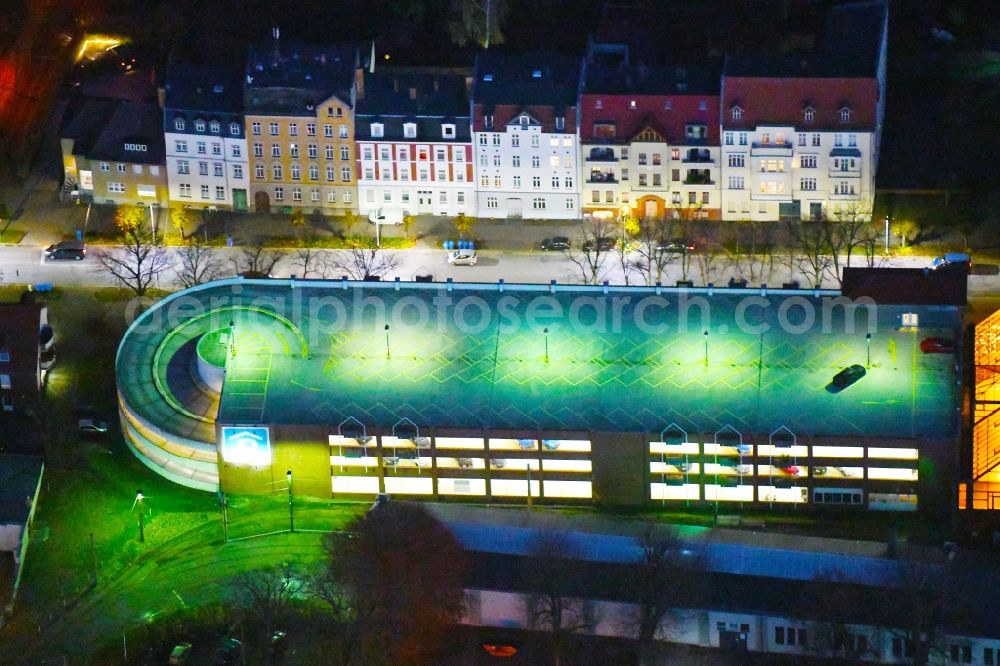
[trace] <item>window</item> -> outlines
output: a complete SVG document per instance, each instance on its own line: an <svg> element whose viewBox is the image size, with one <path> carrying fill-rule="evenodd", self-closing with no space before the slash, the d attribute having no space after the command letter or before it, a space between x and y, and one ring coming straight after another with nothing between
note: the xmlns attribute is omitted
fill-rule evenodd
<svg viewBox="0 0 1000 666"><path fill-rule="evenodd" d="M292 190L292 195L293 201L302 201L302 195L301 188L295 187Z"/></svg>
<svg viewBox="0 0 1000 666"><path fill-rule="evenodd" d="M849 134L848 137L848 145L851 147L856 147L857 145L857 135L855 134Z"/></svg>
<svg viewBox="0 0 1000 666"><path fill-rule="evenodd" d="M681 196L680 192L673 192L672 195L672 203L675 205L680 205L681 203Z"/></svg>
<svg viewBox="0 0 1000 666"><path fill-rule="evenodd" d="M536 155L532 157L532 168L536 168L540 167L540 157Z"/></svg>
<svg viewBox="0 0 1000 666"><path fill-rule="evenodd" d="M182 153L186 153L188 150L188 145L186 140L175 140L175 148L176 152Z"/></svg>
<svg viewBox="0 0 1000 666"><path fill-rule="evenodd" d="M370 167L365 167L363 171L363 178L366 180L373 180L375 176L374 168Z"/></svg>
<svg viewBox="0 0 1000 666"><path fill-rule="evenodd" d="M804 133L799 133L798 136L797 145L801 147L802 146L806 146L806 134Z"/></svg>
<svg viewBox="0 0 1000 666"><path fill-rule="evenodd" d="M346 183L351 181L351 171L350 167L342 167L341 173L341 177L342 181ZM345 203L348 202L349 194L345 193Z"/></svg>
<svg viewBox="0 0 1000 666"><path fill-rule="evenodd" d="M493 159L492 163L494 167L500 167L501 165L501 159L499 153L493 155Z"/></svg>
<svg viewBox="0 0 1000 666"><path fill-rule="evenodd" d="M220 133L220 129L221 127L219 121L211 121L209 125L210 132L216 134Z"/></svg>
<svg viewBox="0 0 1000 666"><path fill-rule="evenodd" d="M325 176L327 181L333 181L335 178L335 170L333 166L328 165L325 169Z"/></svg>
<svg viewBox="0 0 1000 666"><path fill-rule="evenodd" d="M516 188L520 188L521 186L521 177L522 176L517 175L513 176L513 187Z"/></svg>
<svg viewBox="0 0 1000 666"><path fill-rule="evenodd" d="M336 191L332 189L327 191L327 203L332 204L336 204Z"/></svg>
<svg viewBox="0 0 1000 666"><path fill-rule="evenodd" d="M277 180L281 180L283 177L283 172L282 165L278 164L272 165L272 175L273 179Z"/></svg>
<svg viewBox="0 0 1000 666"><path fill-rule="evenodd" d="M306 132L307 136L316 136L316 123L306 123Z"/></svg>
<svg viewBox="0 0 1000 666"><path fill-rule="evenodd" d="M118 193L124 193L125 190L124 183L118 182L108 182L107 184L109 192Z"/></svg>
<svg viewBox="0 0 1000 666"><path fill-rule="evenodd" d="M346 160L350 159L350 150L349 146L345 145L340 145L340 160ZM401 150L400 155L400 159L405 159L405 151ZM329 157L332 158L332 153Z"/></svg>
<svg viewBox="0 0 1000 666"><path fill-rule="evenodd" d="M225 188L222 186L216 186L215 192L215 196L216 200L225 200Z"/></svg>
<svg viewBox="0 0 1000 666"><path fill-rule="evenodd" d="M671 180L675 182L681 181L680 180L680 169L672 169L671 172Z"/></svg>
<svg viewBox="0 0 1000 666"><path fill-rule="evenodd" d="M740 190L744 189L745 183L744 177L740 176L729 176L729 189Z"/></svg>
<svg viewBox="0 0 1000 666"><path fill-rule="evenodd" d="M465 202L465 192L461 191L460 191L456 193L456 202L459 204L464 204Z"/></svg>
<svg viewBox="0 0 1000 666"><path fill-rule="evenodd" d="M346 204L350 204L352 201L352 191L348 190L343 193L343 202ZM349 182L350 178L349 177L344 180Z"/></svg>
<svg viewBox="0 0 1000 666"><path fill-rule="evenodd" d="M279 124L276 122L270 122L269 125L269 133L271 136L275 136L279 134Z"/></svg>
<svg viewBox="0 0 1000 666"><path fill-rule="evenodd" d="M339 138L344 139L348 138L348 129L347 125L340 125L339 128L339 135L338 133ZM347 202L348 197L345 193L345 202Z"/></svg>
<svg viewBox="0 0 1000 666"><path fill-rule="evenodd" d="M817 147L821 146L821 135L818 133L813 133L811 142L812 146Z"/></svg>
<svg viewBox="0 0 1000 666"><path fill-rule="evenodd" d="M605 193L605 202L608 203L614 203L615 198L614 195L614 191L608 189Z"/></svg>
<svg viewBox="0 0 1000 666"><path fill-rule="evenodd" d="M177 164L177 174L190 174L189 167L189 162L185 160L179 160Z"/></svg>
<svg viewBox="0 0 1000 666"><path fill-rule="evenodd" d="M845 107L840 110L840 123L849 123L851 120L851 109Z"/></svg>
<svg viewBox="0 0 1000 666"><path fill-rule="evenodd" d="M447 180L447 170L443 168L439 168L436 173L436 180L443 181Z"/></svg>
<svg viewBox="0 0 1000 666"><path fill-rule="evenodd" d="M329 138L333 138L333 126L330 124L323 124L323 133L324 137Z"/></svg>
<svg viewBox="0 0 1000 666"><path fill-rule="evenodd" d="M817 156L812 154L808 155L800 155L800 168L815 168L817 164Z"/></svg>
<svg viewBox="0 0 1000 666"><path fill-rule="evenodd" d="M373 148L368 146L363 148L363 158L365 161L374 160L373 152Z"/></svg>
<svg viewBox="0 0 1000 666"><path fill-rule="evenodd" d="M271 155L276 158L281 156L281 148L280 144L273 144L271 147Z"/></svg>
<svg viewBox="0 0 1000 666"><path fill-rule="evenodd" d="M742 110L739 106L734 106L731 110L731 116L733 121L738 121L742 119Z"/></svg>
<svg viewBox="0 0 1000 666"><path fill-rule="evenodd" d="M391 159L390 156L391 155L390 148L386 146L381 146L379 152L379 159L387 161Z"/></svg>
<svg viewBox="0 0 1000 666"><path fill-rule="evenodd" d="M318 154L318 148L316 144L309 144L307 148L307 153L309 158L313 159L317 158Z"/></svg>
<svg viewBox="0 0 1000 666"><path fill-rule="evenodd" d="M532 179L532 187L536 189L539 189L541 185L541 178L538 176L533 176Z"/></svg>
<svg viewBox="0 0 1000 666"><path fill-rule="evenodd" d="M197 147L197 153L200 154L205 154L207 153L206 146L206 142L202 141L199 141L196 143Z"/></svg>
<svg viewBox="0 0 1000 666"><path fill-rule="evenodd" d="M253 155L256 157L263 157L263 144L259 143L253 143Z"/></svg>
<svg viewBox="0 0 1000 666"><path fill-rule="evenodd" d="M703 191L702 194L701 200L702 204L708 204L710 201L710 192L706 191Z"/></svg>
<svg viewBox="0 0 1000 666"><path fill-rule="evenodd" d="M782 626L775 626L775 643L779 645L785 645L785 628Z"/></svg>
<svg viewBox="0 0 1000 666"><path fill-rule="evenodd" d="M697 201L697 193L692 191L688 193L688 203L692 205L696 203Z"/></svg>
<svg viewBox="0 0 1000 666"><path fill-rule="evenodd" d="M442 191L440 192L439 193L439 204L443 205L447 205L448 203L448 199L447 192L443 191Z"/></svg>
<svg viewBox="0 0 1000 666"><path fill-rule="evenodd" d="M223 163L213 163L213 175L216 177L224 177Z"/></svg>
<svg viewBox="0 0 1000 666"><path fill-rule="evenodd" d="M699 110L703 111L708 109L707 108L707 102L704 100L700 100L699 103Z"/></svg>
<svg viewBox="0 0 1000 666"><path fill-rule="evenodd" d="M174 122L174 126L175 130L182 131L185 129L185 121L181 118L177 118Z"/></svg>
<svg viewBox="0 0 1000 666"><path fill-rule="evenodd" d="M567 198L565 201L565 207L567 210L571 210L575 208L574 200L571 198Z"/></svg>
<svg viewBox="0 0 1000 666"><path fill-rule="evenodd" d="M261 123L259 122L252 122L252 134L257 136L261 135Z"/></svg>
<svg viewBox="0 0 1000 666"><path fill-rule="evenodd" d="M262 180L265 176L265 169L263 164L255 164L255 177Z"/></svg>
<svg viewBox="0 0 1000 666"><path fill-rule="evenodd" d="M520 135L516 132L511 134L511 147L520 147Z"/></svg>
<svg viewBox="0 0 1000 666"><path fill-rule="evenodd" d="M641 165L646 165L647 163L647 154L642 152L638 153L638 164Z"/></svg>
<svg viewBox="0 0 1000 666"><path fill-rule="evenodd" d="M274 187L274 199L277 201L284 201L284 192L282 187Z"/></svg>
<svg viewBox="0 0 1000 666"><path fill-rule="evenodd" d="M559 188L560 184L560 180L558 176L553 176L551 181L552 185L552 188L555 189Z"/></svg>
<svg viewBox="0 0 1000 666"><path fill-rule="evenodd" d="M489 187L489 176L484 174L485 175L481 175L480 180L480 185L485 188L485 187Z"/></svg>
<svg viewBox="0 0 1000 666"><path fill-rule="evenodd" d="M802 178L800 181L800 189L806 191L815 191L817 187L817 182L816 178L810 178Z"/></svg>
<svg viewBox="0 0 1000 666"><path fill-rule="evenodd" d="M451 139L455 138L456 134L456 128L454 124L442 124L442 137L447 139Z"/></svg>
<svg viewBox="0 0 1000 666"><path fill-rule="evenodd" d="M0 374L0 389L4 389L8 390L12 388L11 380L11 376L8 374Z"/></svg>
<svg viewBox="0 0 1000 666"><path fill-rule="evenodd" d="M334 159L334 146L327 143L324 147L324 151L325 159L330 160Z"/></svg>
<svg viewBox="0 0 1000 666"><path fill-rule="evenodd" d="M558 156L551 156L550 159L550 166L554 168L558 168L560 163L559 158Z"/></svg>
<svg viewBox="0 0 1000 666"><path fill-rule="evenodd" d="M515 167L520 167L521 165L520 155L515 155L513 156L512 157L512 166Z"/></svg>
<svg viewBox="0 0 1000 666"><path fill-rule="evenodd" d="M243 166L238 164L233 166L233 178L239 180L243 180Z"/></svg>
<svg viewBox="0 0 1000 666"><path fill-rule="evenodd" d="M234 158L241 158L241 148L239 144L233 144L231 147L231 156Z"/></svg>
<svg viewBox="0 0 1000 666"><path fill-rule="evenodd" d="M531 141L530 143L531 147L539 147L540 142L539 137L538 135L532 135L531 137Z"/></svg>
<svg viewBox="0 0 1000 666"><path fill-rule="evenodd" d="M995 662L994 661L994 648L989 647L985 647L983 653L983 663L987 666L993 666Z"/></svg>
<svg viewBox="0 0 1000 666"><path fill-rule="evenodd" d="M811 107L807 107L803 112L804 120L807 123L813 123L815 116L815 111Z"/></svg>
<svg viewBox="0 0 1000 666"><path fill-rule="evenodd" d="M500 146L500 134L496 133L491 136L493 136L492 144L495 146ZM534 135L532 145L536 146L538 145L537 140L537 136Z"/></svg>
<svg viewBox="0 0 1000 666"><path fill-rule="evenodd" d="M183 183L179 185L179 194L181 197L190 198L191 196L191 185L187 183Z"/></svg>
<svg viewBox="0 0 1000 666"><path fill-rule="evenodd" d="M453 150L453 160L456 162L464 162L464 150L462 147ZM405 159L404 154L405 156L405 149L401 149L401 159Z"/></svg>
<svg viewBox="0 0 1000 666"><path fill-rule="evenodd" d="M392 192L387 190L383 192L383 202L386 203L391 203L392 201Z"/></svg>
<svg viewBox="0 0 1000 666"><path fill-rule="evenodd" d="M565 118L562 116L557 116L555 119L555 127L557 131L561 131L565 129Z"/></svg>
<svg viewBox="0 0 1000 666"><path fill-rule="evenodd" d="M728 154L728 167L745 167L745 154L741 153L737 153L733 154Z"/></svg>
<svg viewBox="0 0 1000 666"><path fill-rule="evenodd" d="M840 147L843 145L842 136L841 134L835 134L834 137L834 146L836 147Z"/></svg>
<svg viewBox="0 0 1000 666"><path fill-rule="evenodd" d="M592 193L591 197L592 203L600 203L600 192L597 190L593 190Z"/></svg>
<svg viewBox="0 0 1000 666"><path fill-rule="evenodd" d="M733 133L731 132L726 132L725 135L725 145L733 145L734 141Z"/></svg>
<svg viewBox="0 0 1000 666"><path fill-rule="evenodd" d="M740 132L739 135L739 145L747 145L748 139L748 134L744 132Z"/></svg>
<svg viewBox="0 0 1000 666"><path fill-rule="evenodd" d="M661 174L657 173L655 173L652 177L652 185L655 186L661 186Z"/></svg>
<svg viewBox="0 0 1000 666"><path fill-rule="evenodd" d="M490 209L494 209L498 208L498 201L497 197L491 197L487 197L486 202L486 206Z"/></svg>
<svg viewBox="0 0 1000 666"><path fill-rule="evenodd" d="M532 206L534 210L542 210L546 209L546 200L543 198L534 198L532 202Z"/></svg>
<svg viewBox="0 0 1000 666"><path fill-rule="evenodd" d="M110 163L106 162L101 162L100 165L100 170L103 172L110 172Z"/></svg>
<svg viewBox="0 0 1000 666"><path fill-rule="evenodd" d="M319 169L317 165L313 164L314 165L309 165L308 169L309 175L310 180L314 181L319 179Z"/></svg>
<svg viewBox="0 0 1000 666"><path fill-rule="evenodd" d="M488 142L487 135L485 134L480 134L479 137L479 145L483 146L487 145L487 140Z"/></svg>
<svg viewBox="0 0 1000 666"><path fill-rule="evenodd" d="M290 151L290 158L299 158L299 147L297 143L293 143L289 145Z"/></svg>
<svg viewBox="0 0 1000 666"><path fill-rule="evenodd" d="M118 163L120 164L117 164L117 171L120 173L125 173L126 171L126 165L122 163Z"/></svg>

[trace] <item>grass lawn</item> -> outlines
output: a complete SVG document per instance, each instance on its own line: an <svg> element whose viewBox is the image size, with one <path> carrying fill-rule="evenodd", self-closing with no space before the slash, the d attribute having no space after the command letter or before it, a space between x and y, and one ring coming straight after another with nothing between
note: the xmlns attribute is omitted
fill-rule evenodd
<svg viewBox="0 0 1000 666"><path fill-rule="evenodd" d="M13 228L4 230L0 230L0 244L19 244L27 232L24 230Z"/></svg>

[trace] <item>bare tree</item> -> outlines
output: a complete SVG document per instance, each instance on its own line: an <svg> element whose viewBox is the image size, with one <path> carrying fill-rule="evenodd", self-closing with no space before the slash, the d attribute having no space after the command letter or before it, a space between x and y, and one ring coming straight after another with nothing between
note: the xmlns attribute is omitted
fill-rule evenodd
<svg viewBox="0 0 1000 666"><path fill-rule="evenodd" d="M295 566L287 562L276 567L245 572L236 576L233 583L233 599L247 612L258 621L267 639L271 637L279 621L284 618L292 604L302 591L304 583Z"/></svg>
<svg viewBox="0 0 1000 666"><path fill-rule="evenodd" d="M680 539L676 529L671 526L649 524L638 540L642 555L635 572L629 579L633 587L632 595L637 601L637 607L629 628L638 642L640 664L655 664L654 648L655 640L669 639L673 624L680 620L677 609L684 599L696 597L696 586L700 584L699 572L703 569L702 558Z"/></svg>
<svg viewBox="0 0 1000 666"><path fill-rule="evenodd" d="M706 284L713 281L714 275L720 264L720 260L724 251L721 241L721 233L719 227L715 225L707 225L699 228L694 235L694 243L695 247L694 254L696 264L703 280Z"/></svg>
<svg viewBox="0 0 1000 666"><path fill-rule="evenodd" d="M580 248L571 246L564 250L564 255L576 266L580 273L582 282L586 284L597 284L604 276L604 264L613 248L615 243L613 236L615 223L607 219L599 218L593 218L584 222L581 228L581 237L582 243Z"/></svg>
<svg viewBox="0 0 1000 666"><path fill-rule="evenodd" d="M97 254L98 261L121 285L130 289L140 298L156 283L161 275L173 267L173 261L160 242L153 237L151 233L145 230L143 224L122 229L120 248L108 251L102 251Z"/></svg>
<svg viewBox="0 0 1000 666"><path fill-rule="evenodd" d="M323 278L327 277L329 266L328 258L324 252L310 247L304 247L295 249L295 257L292 265L301 269L301 278L308 279L311 273L318 277Z"/></svg>
<svg viewBox="0 0 1000 666"><path fill-rule="evenodd" d="M460 618L464 607L464 581L467 569L467 555L455 537L420 504L385 501L377 503L366 515L354 519L347 527L348 535L332 533L323 541L329 556L329 578L345 599L334 603L346 609L359 632L352 660L359 664L430 664L441 639Z"/></svg>
<svg viewBox="0 0 1000 666"><path fill-rule="evenodd" d="M265 238L257 237L249 244L244 246L240 254L232 260L237 273L255 277L265 276L270 277L281 256L276 249L264 247Z"/></svg>
<svg viewBox="0 0 1000 666"><path fill-rule="evenodd" d="M522 571L525 577L526 605L531 626L548 632L556 666L562 663L567 643L571 635L594 627L599 622L594 605L591 601L570 596L566 593L572 583L583 576L580 554L571 538L564 532L542 531L531 538Z"/></svg>
<svg viewBox="0 0 1000 666"><path fill-rule="evenodd" d="M796 250L797 261L796 266L799 272L810 281L809 286L816 286L821 285L824 274L828 272L831 265L831 258L828 233L824 226L825 222L802 222L789 227L792 234L790 239Z"/></svg>
<svg viewBox="0 0 1000 666"><path fill-rule="evenodd" d="M180 264L177 270L177 283L184 288L188 288L214 280L218 277L222 270L221 259L217 257L214 249L203 244L197 236L192 236L179 251Z"/></svg>
<svg viewBox="0 0 1000 666"><path fill-rule="evenodd" d="M448 34L454 44L460 47L472 44L487 48L492 44L501 44L504 40L503 25L510 7L509 0L455 0L451 3L451 13L447 28Z"/></svg>
<svg viewBox="0 0 1000 666"><path fill-rule="evenodd" d="M679 254L673 251L676 249L670 246L673 241L671 232L673 225L670 221L660 218L646 218L640 224L636 240L635 258L632 262L633 268L640 274L647 285L653 285L662 280L667 268L676 256L680 256L683 260L687 255L685 246Z"/></svg>
<svg viewBox="0 0 1000 666"><path fill-rule="evenodd" d="M344 275L354 280L363 280L380 279L398 268L401 262L400 254L379 248L369 239L365 239L349 242L349 249L332 252L329 261L330 269L329 273L334 276Z"/></svg>

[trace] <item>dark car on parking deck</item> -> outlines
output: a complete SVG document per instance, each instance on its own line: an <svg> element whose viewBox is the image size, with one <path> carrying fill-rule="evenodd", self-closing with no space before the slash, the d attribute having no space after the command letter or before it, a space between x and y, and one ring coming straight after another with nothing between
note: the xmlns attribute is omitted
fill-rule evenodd
<svg viewBox="0 0 1000 666"><path fill-rule="evenodd" d="M831 393L837 393L849 387L866 375L866 370L863 365L855 364L843 369L835 375L825 389Z"/></svg>
<svg viewBox="0 0 1000 666"><path fill-rule="evenodd" d="M944 353L946 354L955 352L955 344L952 340L936 337L930 337L921 341L920 346L920 350L924 353Z"/></svg>
<svg viewBox="0 0 1000 666"><path fill-rule="evenodd" d="M541 241L540 246L541 250L546 251L559 251L568 249L570 245L569 237L557 236L548 238Z"/></svg>

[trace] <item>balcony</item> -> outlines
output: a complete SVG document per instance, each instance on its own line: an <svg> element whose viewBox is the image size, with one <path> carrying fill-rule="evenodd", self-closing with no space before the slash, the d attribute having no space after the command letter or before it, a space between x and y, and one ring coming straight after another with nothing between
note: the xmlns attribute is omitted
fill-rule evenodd
<svg viewBox="0 0 1000 666"><path fill-rule="evenodd" d="M791 157L793 153L793 144L788 142L782 143L771 143L753 142L751 146L751 155L757 157L766 157L770 156L777 157Z"/></svg>
<svg viewBox="0 0 1000 666"><path fill-rule="evenodd" d="M682 160L683 163L713 163L714 161L709 150L705 149L689 149Z"/></svg>
<svg viewBox="0 0 1000 666"><path fill-rule="evenodd" d="M585 162L613 162L617 161L617 157L616 157L613 149L609 148L591 148L590 153L585 156Z"/></svg>
<svg viewBox="0 0 1000 666"><path fill-rule="evenodd" d="M591 172L588 177L586 183L619 183L618 179L614 173Z"/></svg>
<svg viewBox="0 0 1000 666"><path fill-rule="evenodd" d="M856 167L853 169L846 169L842 166L835 169L831 163L828 173L829 177L834 178L861 178L861 169Z"/></svg>
<svg viewBox="0 0 1000 666"><path fill-rule="evenodd" d="M683 182L686 185L709 185L714 184L711 178L711 174L710 170L707 169L703 170L688 170L685 178Z"/></svg>

